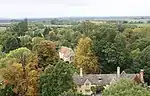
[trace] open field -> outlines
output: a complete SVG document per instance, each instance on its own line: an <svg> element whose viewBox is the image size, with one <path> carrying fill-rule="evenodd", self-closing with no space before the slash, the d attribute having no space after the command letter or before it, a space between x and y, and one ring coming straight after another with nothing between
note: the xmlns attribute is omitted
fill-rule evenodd
<svg viewBox="0 0 150 96"><path fill-rule="evenodd" d="M4 27L0 27L0 31L3 31L7 29Z"/></svg>
<svg viewBox="0 0 150 96"><path fill-rule="evenodd" d="M136 25L139 27L150 27L150 24L133 24Z"/></svg>

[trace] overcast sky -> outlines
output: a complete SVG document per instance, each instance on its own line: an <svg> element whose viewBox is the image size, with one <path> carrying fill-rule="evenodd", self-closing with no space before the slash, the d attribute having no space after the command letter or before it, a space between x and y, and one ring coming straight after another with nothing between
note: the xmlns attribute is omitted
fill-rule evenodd
<svg viewBox="0 0 150 96"><path fill-rule="evenodd" d="M47 17L61 17L80 16L150 16L150 0L0 0L0 18L22 18Z"/></svg>

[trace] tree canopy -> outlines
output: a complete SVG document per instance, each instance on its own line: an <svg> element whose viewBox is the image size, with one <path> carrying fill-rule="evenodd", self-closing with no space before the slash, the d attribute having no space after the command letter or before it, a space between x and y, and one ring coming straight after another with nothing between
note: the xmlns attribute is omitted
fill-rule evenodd
<svg viewBox="0 0 150 96"><path fill-rule="evenodd" d="M150 91L145 88L144 88L137 84L133 81L129 79L121 79L121 80L111 85L106 89L104 90L102 96L150 96Z"/></svg>
<svg viewBox="0 0 150 96"><path fill-rule="evenodd" d="M70 89L74 88L73 77L72 79L73 72L71 66L69 64L62 61L58 61L60 62L56 63L54 68L52 72L44 74L40 77L40 81L41 93L42 96L58 96L64 92L69 90Z"/></svg>

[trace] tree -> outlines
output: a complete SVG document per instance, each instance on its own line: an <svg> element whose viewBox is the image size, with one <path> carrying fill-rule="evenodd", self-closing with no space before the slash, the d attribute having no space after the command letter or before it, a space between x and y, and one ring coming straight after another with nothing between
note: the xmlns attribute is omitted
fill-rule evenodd
<svg viewBox="0 0 150 96"><path fill-rule="evenodd" d="M116 67L119 66L124 70L130 68L131 65L129 64L132 64L132 58L130 56L130 52L129 48L126 48L127 44L128 44L126 39L125 35L121 33L116 31L116 26L114 29L113 26L104 26L99 28L97 28L92 37L93 41L93 47L92 49L94 53L98 58L98 61L101 65L101 73L112 73L116 72Z"/></svg>
<svg viewBox="0 0 150 96"><path fill-rule="evenodd" d="M7 54L5 58L10 58L6 60L12 60L13 58L13 62L11 63L7 62L3 62L7 65L1 69L2 76L4 80L7 80L7 83L12 85L13 87L14 85L13 89L14 93L18 94L19 95L24 95L22 96L28 95L33 96L38 95L39 91L38 93L38 81L40 73L40 71L38 67L37 58L38 57L33 54L32 53L29 49L25 48L20 48L12 51L8 54Z"/></svg>
<svg viewBox="0 0 150 96"><path fill-rule="evenodd" d="M60 95L58 96L85 96L80 93L78 93L72 90L67 91L69 92L64 92Z"/></svg>
<svg viewBox="0 0 150 96"><path fill-rule="evenodd" d="M13 32L17 33L18 36L22 36L25 35L25 32L28 31L28 21L29 20L25 19L24 20L18 23L19 24L14 24L11 29L12 29Z"/></svg>
<svg viewBox="0 0 150 96"><path fill-rule="evenodd" d="M74 63L77 68L83 68L83 71L86 73L98 73L99 71L99 66L97 58L92 52L91 50L92 44L92 40L88 37L84 37L86 38L81 38L78 43L75 53Z"/></svg>
<svg viewBox="0 0 150 96"><path fill-rule="evenodd" d="M44 30L43 34L45 38L47 35L48 35L51 30L50 28L46 27Z"/></svg>
<svg viewBox="0 0 150 96"><path fill-rule="evenodd" d="M10 84L6 85L4 88L2 84L2 87L0 89L0 96L16 96L16 95L13 90L14 86L13 86Z"/></svg>
<svg viewBox="0 0 150 96"><path fill-rule="evenodd" d="M96 29L97 25L87 20L87 21L81 23L79 26L78 30L83 34L86 36L90 37L95 29Z"/></svg>
<svg viewBox="0 0 150 96"><path fill-rule="evenodd" d="M123 35L127 38L125 39L130 43L132 43L137 39L139 38L136 36L136 32L133 31L132 28L127 28L123 31Z"/></svg>
<svg viewBox="0 0 150 96"><path fill-rule="evenodd" d="M17 38L13 36L8 38L7 38L5 42L4 43L3 47L3 51L7 53L12 50L16 49L20 47L20 40Z"/></svg>
<svg viewBox="0 0 150 96"><path fill-rule="evenodd" d="M140 38L142 39L137 39L136 41L132 43L131 48L133 49L137 49L138 47L141 51L142 50L148 46L149 44L150 46L150 38Z"/></svg>
<svg viewBox="0 0 150 96"><path fill-rule="evenodd" d="M1 44L0 47L0 59L4 57L5 55L2 51L3 46Z"/></svg>
<svg viewBox="0 0 150 96"><path fill-rule="evenodd" d="M145 88L144 88L137 84L133 81L129 79L122 79L117 82L111 85L106 89L104 90L102 96L150 96L150 91Z"/></svg>
<svg viewBox="0 0 150 96"><path fill-rule="evenodd" d="M0 34L0 45L3 45L6 39L12 36L12 33L10 32L1 31Z"/></svg>
<svg viewBox="0 0 150 96"><path fill-rule="evenodd" d="M36 21L35 26L39 28L39 29L43 29L44 28L44 24L42 23L37 23Z"/></svg>
<svg viewBox="0 0 150 96"><path fill-rule="evenodd" d="M18 32L18 36L22 36L25 35L25 32L28 31L28 21L29 20L25 19L21 22L17 24L19 25L17 25L19 29Z"/></svg>
<svg viewBox="0 0 150 96"><path fill-rule="evenodd" d="M32 57L31 56L33 55L31 51L28 49L24 47L20 47L22 48L19 48L15 50L11 51L7 54L6 53L6 58L12 58L16 59L16 60L18 63L23 61L22 60L23 56L25 56L25 62L29 62L33 60L31 60ZM30 59L30 57L31 57L31 58Z"/></svg>
<svg viewBox="0 0 150 96"><path fill-rule="evenodd" d="M20 39L20 46L22 47L26 47L30 49L32 49L32 45L30 44L32 44L32 40L31 36L27 35L23 36L22 36L18 39Z"/></svg>
<svg viewBox="0 0 150 96"><path fill-rule="evenodd" d="M44 40L44 38L40 37L36 37L32 38L32 49L33 51L37 51L38 45L40 42Z"/></svg>
<svg viewBox="0 0 150 96"><path fill-rule="evenodd" d="M146 47L141 53L139 61L140 67L138 68L144 69L145 76L144 74L144 77L146 83L147 81L149 85L150 83L150 45Z"/></svg>
<svg viewBox="0 0 150 96"><path fill-rule="evenodd" d="M69 63L66 63L62 61L59 61L59 62L54 65L56 65L52 72L47 74L47 73L42 75L40 78L40 82L41 94L43 96L58 96L64 92L70 90L68 89L72 89L74 86L72 75L73 75L72 70L72 69Z"/></svg>
<svg viewBox="0 0 150 96"><path fill-rule="evenodd" d="M55 44L53 42L46 40L43 41L42 40L38 46L37 51L39 62L39 66L44 69L49 65L54 65L56 61L57 63L58 59L58 53L57 55Z"/></svg>

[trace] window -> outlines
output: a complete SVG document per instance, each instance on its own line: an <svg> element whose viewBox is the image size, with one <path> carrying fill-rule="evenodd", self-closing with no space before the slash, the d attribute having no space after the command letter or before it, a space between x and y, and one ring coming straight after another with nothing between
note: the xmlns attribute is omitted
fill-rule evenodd
<svg viewBox="0 0 150 96"><path fill-rule="evenodd" d="M82 93L82 90L80 90L80 93Z"/></svg>
<svg viewBox="0 0 150 96"><path fill-rule="evenodd" d="M86 83L86 86L89 86L89 83Z"/></svg>
<svg viewBox="0 0 150 96"><path fill-rule="evenodd" d="M81 88L81 85L79 85L79 88Z"/></svg>
<svg viewBox="0 0 150 96"><path fill-rule="evenodd" d="M92 90L86 89L85 92L90 92Z"/></svg>
<svg viewBox="0 0 150 96"><path fill-rule="evenodd" d="M102 81L102 77L98 77L98 81L101 82Z"/></svg>

